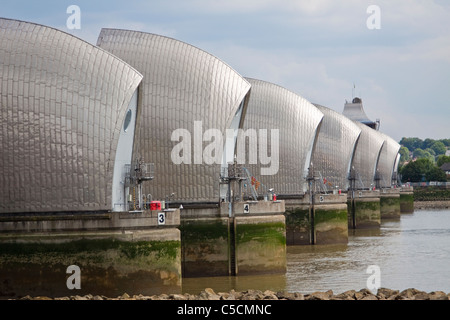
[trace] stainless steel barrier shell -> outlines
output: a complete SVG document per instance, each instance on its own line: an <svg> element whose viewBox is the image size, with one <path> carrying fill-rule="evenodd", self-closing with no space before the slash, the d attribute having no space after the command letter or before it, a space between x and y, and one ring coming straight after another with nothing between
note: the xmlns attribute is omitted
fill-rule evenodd
<svg viewBox="0 0 450 320"><path fill-rule="evenodd" d="M247 135L246 142L247 159L243 165L248 168L252 175L262 184L258 191L261 194L267 193L267 189L272 189L278 195L293 195L304 194L307 190L306 176L319 126L324 114L308 101L299 95L277 85L265 81L247 78L252 87L246 115L244 120L243 133ZM268 139L266 150L262 149L265 142L261 134L262 130L266 130ZM255 130L257 141L250 143L250 130ZM270 159L270 163L263 163L269 161L261 161L261 156L266 156ZM270 130L278 130L278 139L272 134ZM251 161L250 156L254 156L255 160ZM277 158L273 153L278 152ZM240 156L238 148L238 157ZM252 147L256 147L253 151Z"/></svg>
<svg viewBox="0 0 450 320"><path fill-rule="evenodd" d="M166 199L172 201L191 201L198 202L219 200L219 180L221 163L207 164L202 158L201 152L209 142L201 140L205 131L209 129L217 129L225 135L226 129L230 128L233 119L238 111L250 89L250 84L227 64L210 54L184 42L158 35L136 31L112 29L102 29L98 39L97 45L119 57L140 71L144 76L140 89L139 105L140 113L138 120L134 151L134 158L155 164L154 180L143 184L144 194L151 194L153 199ZM172 139L172 134L179 128L190 134L188 144L192 146L192 153L186 160L178 164L173 161L172 151L181 139Z"/></svg>
<svg viewBox="0 0 450 320"><path fill-rule="evenodd" d="M347 190L349 186L349 176L355 150L356 144L362 130L352 121L338 112L323 106L316 104L315 105L324 115L312 159L313 166L315 175L320 179L318 185L322 191L327 192L337 189Z"/></svg>
<svg viewBox="0 0 450 320"><path fill-rule="evenodd" d="M142 78L140 73L111 54L71 35L49 27L16 20L0 19L0 201L0 213L32 212L94 211L111 209L112 179L116 147L127 107Z"/></svg>

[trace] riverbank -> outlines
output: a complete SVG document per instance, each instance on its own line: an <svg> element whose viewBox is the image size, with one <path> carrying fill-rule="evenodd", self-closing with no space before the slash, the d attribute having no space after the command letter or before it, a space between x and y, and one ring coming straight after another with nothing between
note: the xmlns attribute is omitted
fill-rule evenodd
<svg viewBox="0 0 450 320"><path fill-rule="evenodd" d="M449 209L450 207L450 200L437 200L433 201L414 201L414 209Z"/></svg>
<svg viewBox="0 0 450 320"><path fill-rule="evenodd" d="M375 294L367 289L361 289L360 291L350 290L342 293L336 294L331 290L324 292L316 292L308 294L294 293L283 291L276 292L269 290L264 291L256 290L237 291L233 290L226 292L215 292L212 288L207 288L197 295L193 294L165 294L148 296L140 295L135 295L131 296L125 293L115 298L98 295L72 296L51 298L43 296L34 297L28 296L13 300L450 300L450 293L446 293L441 291L425 292L412 288L401 291L384 288L379 288Z"/></svg>
<svg viewBox="0 0 450 320"><path fill-rule="evenodd" d="M436 186L428 186L426 187L414 187L413 193L415 202L431 202L429 203L438 202L436 203L445 202L450 202L450 189L440 187Z"/></svg>

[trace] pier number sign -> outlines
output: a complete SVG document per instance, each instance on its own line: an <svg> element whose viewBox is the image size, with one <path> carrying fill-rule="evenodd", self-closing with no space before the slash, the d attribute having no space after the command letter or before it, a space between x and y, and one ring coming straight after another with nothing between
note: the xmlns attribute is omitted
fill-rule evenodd
<svg viewBox="0 0 450 320"><path fill-rule="evenodd" d="M250 205L248 204L244 204L244 213L249 213L250 209Z"/></svg>
<svg viewBox="0 0 450 320"><path fill-rule="evenodd" d="M158 225L165 225L166 218L165 217L165 212L158 212L158 218L157 216Z"/></svg>

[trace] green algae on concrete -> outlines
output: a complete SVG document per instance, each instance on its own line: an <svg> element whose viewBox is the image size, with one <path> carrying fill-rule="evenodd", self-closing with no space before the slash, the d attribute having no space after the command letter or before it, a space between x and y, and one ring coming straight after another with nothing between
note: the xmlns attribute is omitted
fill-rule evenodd
<svg viewBox="0 0 450 320"><path fill-rule="evenodd" d="M309 206L286 207L285 217L286 219L286 245L305 245L310 244L311 225L309 215Z"/></svg>
<svg viewBox="0 0 450 320"><path fill-rule="evenodd" d="M381 219L399 219L401 215L400 208L400 195L398 194L380 194L380 211Z"/></svg>
<svg viewBox="0 0 450 320"><path fill-rule="evenodd" d="M313 216L310 212L312 208L307 204L302 204L287 207L285 214L286 218L286 237L287 245L298 245L323 244L336 243L334 244L348 243L348 221L347 204L343 202L345 198L331 198L325 198L325 201L330 200L330 203L324 202L319 204L315 204L313 210Z"/></svg>
<svg viewBox="0 0 450 320"><path fill-rule="evenodd" d="M380 202L380 198L356 198L352 200L349 199L347 203L348 209L348 224L349 228L376 228L380 227L381 223Z"/></svg>
<svg viewBox="0 0 450 320"><path fill-rule="evenodd" d="M225 276L240 274L254 274L273 273L281 270L285 271L285 249L286 245L285 230L285 219L283 215L285 208L285 201L239 201L231 203L223 202L217 207L206 207L191 208L183 211L180 225L182 248L182 277Z"/></svg>
<svg viewBox="0 0 450 320"><path fill-rule="evenodd" d="M229 274L229 218L191 218L189 219L182 219L180 227L181 233L182 257L182 273L183 277L218 276L224 276Z"/></svg>
<svg viewBox="0 0 450 320"><path fill-rule="evenodd" d="M234 274L261 274L285 272L286 268L286 246L285 219L282 214L269 215L251 215L245 216L241 215L234 217L183 218L180 225L182 244L182 271L183 277L226 276Z"/></svg>
<svg viewBox="0 0 450 320"><path fill-rule="evenodd" d="M285 214L286 220L286 237L287 245L297 245L326 244L333 243L337 244L348 243L348 227L347 198L346 194L339 195L335 194L318 194L315 198L314 205L310 204L307 198L291 201L286 206Z"/></svg>
<svg viewBox="0 0 450 320"><path fill-rule="evenodd" d="M342 204L325 204L315 205L314 211L314 222L315 244L337 244L348 243L348 226L347 207L346 202Z"/></svg>
<svg viewBox="0 0 450 320"><path fill-rule="evenodd" d="M410 213L414 212L414 193L412 192L402 192L401 190L400 195L400 209L401 213Z"/></svg>
<svg viewBox="0 0 450 320"><path fill-rule="evenodd" d="M236 259L236 273L240 275L263 273L265 274L274 273L286 273L286 242L285 219L284 215L275 215L273 216L241 217L235 217L235 237Z"/></svg>
<svg viewBox="0 0 450 320"><path fill-rule="evenodd" d="M0 296L18 296L31 294L55 296L79 294L91 294L116 295L124 292L137 294L146 292L150 294L178 291L181 289L181 245L179 239L179 230L159 230L124 233L85 233L81 232L61 234L35 234L31 237L16 235L2 235L0 240L0 272L2 279L0 286ZM70 275L66 271L70 265L77 265L80 269L81 289L70 290L67 286L66 281ZM165 238L169 233L174 233L173 240L156 240L153 238ZM159 232L165 232L165 237L158 236Z"/></svg>

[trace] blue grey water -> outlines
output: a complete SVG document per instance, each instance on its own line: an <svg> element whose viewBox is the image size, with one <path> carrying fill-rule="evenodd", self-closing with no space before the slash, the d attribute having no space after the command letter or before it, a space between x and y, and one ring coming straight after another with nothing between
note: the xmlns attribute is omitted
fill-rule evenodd
<svg viewBox="0 0 450 320"><path fill-rule="evenodd" d="M208 286L217 291L229 291L233 288L237 291L252 289L308 293L331 290L336 294L349 290L359 290L367 287L369 277L373 277L373 273L368 273L368 267L374 265L379 267L379 278L381 287L399 290L414 288L428 292L441 290L450 293L450 210L417 210L411 214L403 214L399 220L383 220L380 228L372 230L349 230L349 244L340 245L287 246L287 272L282 275L269 275L226 277L188 278L183 279L183 292L198 293Z"/></svg>

